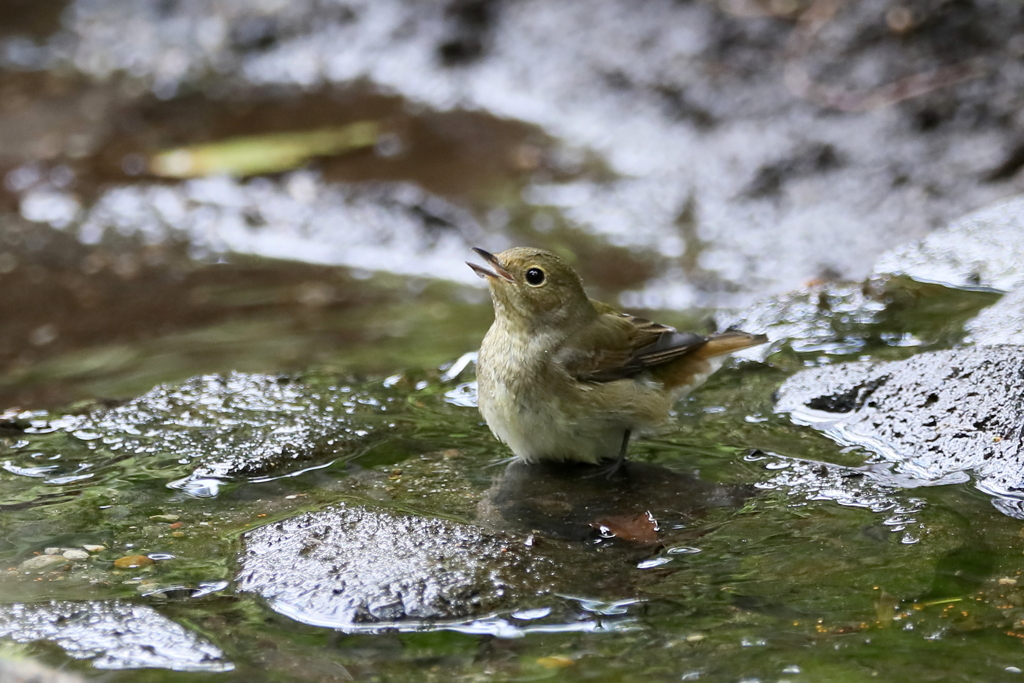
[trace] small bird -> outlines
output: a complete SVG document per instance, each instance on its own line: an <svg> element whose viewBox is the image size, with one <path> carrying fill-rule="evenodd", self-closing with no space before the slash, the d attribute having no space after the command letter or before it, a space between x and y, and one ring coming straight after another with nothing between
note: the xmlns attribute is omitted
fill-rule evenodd
<svg viewBox="0 0 1024 683"><path fill-rule="evenodd" d="M493 434L528 464L546 460L596 464L611 459L623 462L631 435L653 434L666 422L673 403L706 380L719 367L728 353L767 342L767 336L732 330L708 337L686 332L620 312L610 306L589 299L578 275L559 257L542 249L517 247L495 254L474 247L490 268L466 262L480 276L488 281L496 317L481 345L477 366L479 408Z"/></svg>

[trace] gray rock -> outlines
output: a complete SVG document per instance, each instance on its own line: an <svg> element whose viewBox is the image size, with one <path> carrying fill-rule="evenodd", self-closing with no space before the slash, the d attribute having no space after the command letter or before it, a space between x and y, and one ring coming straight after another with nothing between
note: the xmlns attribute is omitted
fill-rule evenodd
<svg viewBox="0 0 1024 683"><path fill-rule="evenodd" d="M372 395L360 388L342 385L327 377L305 381L279 376L232 373L196 377L179 384L161 384L142 396L112 408L97 408L82 414L54 415L35 413L23 430L27 444L10 455L9 471L27 476L40 476L34 454L60 455L58 463L45 469L46 483L63 484L82 479L81 466L102 467L104 463L119 463L130 456L146 459L148 468L180 477L168 484L198 496L214 495L223 479L264 475L332 460L356 445L364 447L378 438L378 428L388 421L393 404L404 404L381 391ZM169 522L173 515L157 515L155 519ZM51 548L46 552L60 556L62 548ZM52 438L54 432L62 433L63 439ZM382 436L395 430L379 430Z"/></svg>
<svg viewBox="0 0 1024 683"><path fill-rule="evenodd" d="M0 638L8 637L20 643L48 640L60 646L71 657L78 659L92 659L92 665L99 669L163 668L179 671L214 672L230 671L234 668L218 648L149 607L116 600L89 602L57 601L39 604L17 604L0 605Z"/></svg>
<svg viewBox="0 0 1024 683"><path fill-rule="evenodd" d="M552 591L556 563L508 535L488 532L478 527L443 520L393 514L342 503L322 511L308 513L246 533L237 589L261 594L276 611L306 623L347 629L386 624L413 624L425 620L446 620L480 616L519 604L524 598Z"/></svg>
<svg viewBox="0 0 1024 683"><path fill-rule="evenodd" d="M920 240L897 248L881 256L875 266L875 273L904 274L918 280L938 283L956 287L975 288L980 287L1008 291L1024 286L1024 197L1018 197L970 214L941 230L936 231Z"/></svg>
<svg viewBox="0 0 1024 683"><path fill-rule="evenodd" d="M19 568L24 571L33 571L45 569L52 566L66 563L67 559L60 555L44 554L27 559L20 564Z"/></svg>
<svg viewBox="0 0 1024 683"><path fill-rule="evenodd" d="M982 310L976 317L966 323L965 329L968 333L968 341L983 345L1008 344L1024 344L1024 287L1006 294L995 304Z"/></svg>
<svg viewBox="0 0 1024 683"><path fill-rule="evenodd" d="M58 671L31 660L23 659L6 659L0 658L0 680L4 683L84 683L84 679L77 675L65 672Z"/></svg>
<svg viewBox="0 0 1024 683"><path fill-rule="evenodd" d="M899 465L897 469L906 477L903 482L942 483L967 480L967 472L974 472L978 487L996 495L1014 497L1024 495L1024 451L1021 444L1024 419L1024 346L994 346L967 348L924 353L903 361L876 363L851 363L804 370L790 378L778 391L777 411L790 413L794 421L815 426L843 444L858 444Z"/></svg>

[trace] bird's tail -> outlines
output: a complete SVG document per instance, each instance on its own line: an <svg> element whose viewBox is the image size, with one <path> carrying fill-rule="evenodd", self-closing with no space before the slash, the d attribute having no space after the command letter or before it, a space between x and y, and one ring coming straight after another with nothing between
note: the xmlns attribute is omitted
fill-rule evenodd
<svg viewBox="0 0 1024 683"><path fill-rule="evenodd" d="M720 356L768 342L768 337L763 334L754 334L736 330L728 330L723 333L711 336L704 345L697 350L695 355L705 359Z"/></svg>

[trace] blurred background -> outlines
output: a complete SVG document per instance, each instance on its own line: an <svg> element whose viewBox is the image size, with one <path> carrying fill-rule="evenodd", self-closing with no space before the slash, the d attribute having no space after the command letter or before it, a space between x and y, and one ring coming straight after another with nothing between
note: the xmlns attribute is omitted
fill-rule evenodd
<svg viewBox="0 0 1024 683"><path fill-rule="evenodd" d="M381 376L400 368L438 365L476 347L491 318L485 291L464 263L473 245L496 251L519 243L545 247L569 257L595 295L631 309L652 309L669 322L702 326L714 309L735 308L815 282L864 279L879 254L1024 187L1024 25L1020 3L1003 0L761 0L674 1L388 0L1 0L0 25L0 409L53 407L82 399L136 396L158 383L214 371L316 368Z"/></svg>

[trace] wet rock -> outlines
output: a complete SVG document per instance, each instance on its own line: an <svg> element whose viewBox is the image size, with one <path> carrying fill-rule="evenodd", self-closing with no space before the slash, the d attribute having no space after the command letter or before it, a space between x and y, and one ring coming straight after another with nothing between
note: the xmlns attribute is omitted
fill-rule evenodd
<svg viewBox="0 0 1024 683"><path fill-rule="evenodd" d="M1019 197L972 213L942 229L932 233L923 239L897 248L881 256L874 267L877 273L904 274L918 280L966 288L988 288L1005 291L1013 290L1024 285L1024 197Z"/></svg>
<svg viewBox="0 0 1024 683"><path fill-rule="evenodd" d="M121 601L89 602L55 601L42 604L16 604L0 605L0 638L5 637L20 643L48 640L63 648L69 656L78 659L91 659L94 667L101 669L161 668L182 671L211 672L229 671L234 668L218 648L150 608Z"/></svg>
<svg viewBox="0 0 1024 683"><path fill-rule="evenodd" d="M61 565L66 564L67 559L60 555L43 554L26 560L19 565L19 569L23 571L34 571L41 570Z"/></svg>
<svg viewBox="0 0 1024 683"><path fill-rule="evenodd" d="M238 581L238 590L260 593L277 611L305 623L348 629L386 624L411 625L423 621L463 619L502 610L553 591L559 571L555 561L506 534L486 532L479 527L438 519L429 519L372 510L361 506L342 504L263 527L246 534Z"/></svg>
<svg viewBox="0 0 1024 683"><path fill-rule="evenodd" d="M62 553L62 557L68 560L77 561L89 559L90 555L86 550L80 549L67 549Z"/></svg>
<svg viewBox="0 0 1024 683"><path fill-rule="evenodd" d="M1024 345L1024 287L1005 295L995 304L983 310L974 318L966 323L965 329L968 333L968 341L983 345L1012 344Z"/></svg>
<svg viewBox="0 0 1024 683"><path fill-rule="evenodd" d="M77 675L52 669L32 660L22 659L12 659L0 658L0 681L7 683L84 683L84 679Z"/></svg>
<svg viewBox="0 0 1024 683"><path fill-rule="evenodd" d="M789 413L794 421L815 426L841 443L862 445L885 459L899 463L897 470L911 480L926 483L966 481L968 472L975 474L979 488L997 495L1018 496L1024 493L1024 455L1021 426L1024 421L1024 348L1012 346L965 348L921 354L904 361L880 363L853 363L821 367L800 372L786 381L778 391L777 410Z"/></svg>
<svg viewBox="0 0 1024 683"><path fill-rule="evenodd" d="M255 476L330 460L344 453L354 442L364 446L375 438L375 429L389 419L389 398L385 392L371 396L353 387L338 385L328 378L310 383L277 376L233 373L198 377L177 385L161 385L142 396L112 408L96 408L89 412L50 418L46 413L30 413L23 446L4 466L10 473L43 478L46 483L63 484L92 478L91 470L103 463L111 465L129 458L146 458L150 471L162 471L169 480L190 471L189 475L170 484L198 496L215 494L223 478ZM59 464L38 467L40 453L60 454Z"/></svg>

